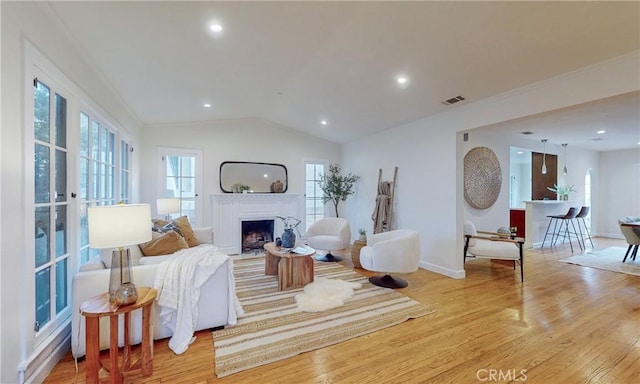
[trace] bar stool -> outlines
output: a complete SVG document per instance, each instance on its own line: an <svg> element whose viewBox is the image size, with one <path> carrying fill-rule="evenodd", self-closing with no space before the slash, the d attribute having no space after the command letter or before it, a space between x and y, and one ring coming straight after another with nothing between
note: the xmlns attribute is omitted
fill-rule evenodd
<svg viewBox="0 0 640 384"><path fill-rule="evenodd" d="M568 225L570 221L574 229L573 233L577 238L577 234L573 220L577 215L577 207L570 207L568 211L565 215L552 215L548 216L550 219L541 247L544 247L544 243L546 242L547 235L551 234L551 246L555 245L559 237L563 237L563 241L568 238L570 245L572 253L573 253L573 248L571 240L571 233L569 232ZM552 221L554 224L554 228L552 232L549 231ZM564 234L561 234L563 222L565 226ZM579 246L582 250L582 245L578 239Z"/></svg>
<svg viewBox="0 0 640 384"><path fill-rule="evenodd" d="M590 241L592 247L593 249L593 243L586 224L585 218L589 213L590 208L587 206L583 206L580 210L576 216L576 220L578 224L578 228L580 233L580 239L582 240L583 244L583 248L586 248L586 246L583 234L581 230L580 219L581 219L585 229L585 233Z"/></svg>

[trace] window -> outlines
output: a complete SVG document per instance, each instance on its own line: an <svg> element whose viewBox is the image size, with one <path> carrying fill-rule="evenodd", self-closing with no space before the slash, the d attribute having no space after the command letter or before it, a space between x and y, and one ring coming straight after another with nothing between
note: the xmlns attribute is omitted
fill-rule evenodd
<svg viewBox="0 0 640 384"><path fill-rule="evenodd" d="M35 312L35 320L34 329L37 333L51 329L56 319L69 315L69 240L70 228L69 224L68 167L67 129L68 125L67 112L67 97L59 90L54 88L53 83L35 78L33 84L33 163L34 175L33 184L34 250Z"/></svg>
<svg viewBox="0 0 640 384"><path fill-rule="evenodd" d="M180 199L180 211L170 215L172 218L180 216L186 215L192 225L198 225L201 221L199 210L199 193L201 174L201 159L202 155L200 150L196 150L169 148L159 148L160 162L159 168L161 173L158 197L174 197Z"/></svg>
<svg viewBox="0 0 640 384"><path fill-rule="evenodd" d="M305 162L305 219L306 229L316 221L325 217L323 198L324 193L320 188L318 183L322 174L324 175L326 163L316 162Z"/></svg>
<svg viewBox="0 0 640 384"><path fill-rule="evenodd" d="M120 202L128 203L130 199L130 157L131 145L122 139L118 148L116 147L117 133L99 119L96 113L87 112L88 108L80 112L80 187L78 197L80 201L80 264L85 263L99 252L89 247L87 214L87 207L101 205L111 205ZM119 157L115 154L119 151Z"/></svg>

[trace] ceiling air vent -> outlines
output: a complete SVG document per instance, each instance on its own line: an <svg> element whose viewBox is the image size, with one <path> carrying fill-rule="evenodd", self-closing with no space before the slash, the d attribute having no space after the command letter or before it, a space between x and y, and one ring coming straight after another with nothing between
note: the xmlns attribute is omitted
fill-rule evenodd
<svg viewBox="0 0 640 384"><path fill-rule="evenodd" d="M447 105L449 105L457 103L461 101L465 100L465 97L458 95L458 96L442 101L442 104Z"/></svg>

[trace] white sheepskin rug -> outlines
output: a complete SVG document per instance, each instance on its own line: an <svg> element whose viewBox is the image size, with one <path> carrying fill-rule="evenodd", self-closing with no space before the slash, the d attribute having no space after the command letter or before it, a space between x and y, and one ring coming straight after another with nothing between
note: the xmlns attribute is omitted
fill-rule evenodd
<svg viewBox="0 0 640 384"><path fill-rule="evenodd" d="M344 301L354 295L354 290L362 287L362 284L335 279L320 278L316 278L314 282L307 284L304 288L304 292L295 296L296 303L299 309L305 312L318 312L327 310L344 305Z"/></svg>

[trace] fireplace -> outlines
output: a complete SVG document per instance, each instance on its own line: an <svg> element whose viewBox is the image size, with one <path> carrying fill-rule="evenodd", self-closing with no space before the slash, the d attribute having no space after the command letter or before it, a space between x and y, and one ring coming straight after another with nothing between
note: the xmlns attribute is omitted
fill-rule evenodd
<svg viewBox="0 0 640 384"><path fill-rule="evenodd" d="M246 253L262 251L265 244L273 241L274 231L274 220L265 219L267 220L243 220L241 223L241 253Z"/></svg>
<svg viewBox="0 0 640 384"><path fill-rule="evenodd" d="M274 234L281 234L284 230L282 220L276 220L276 216L290 216L304 218L304 198L302 194L282 193L266 193L262 194L254 193L217 193L211 195L212 223L214 234L214 243L221 252L233 255L242 253L242 221L274 220L276 221L271 232L271 238L275 239Z"/></svg>

